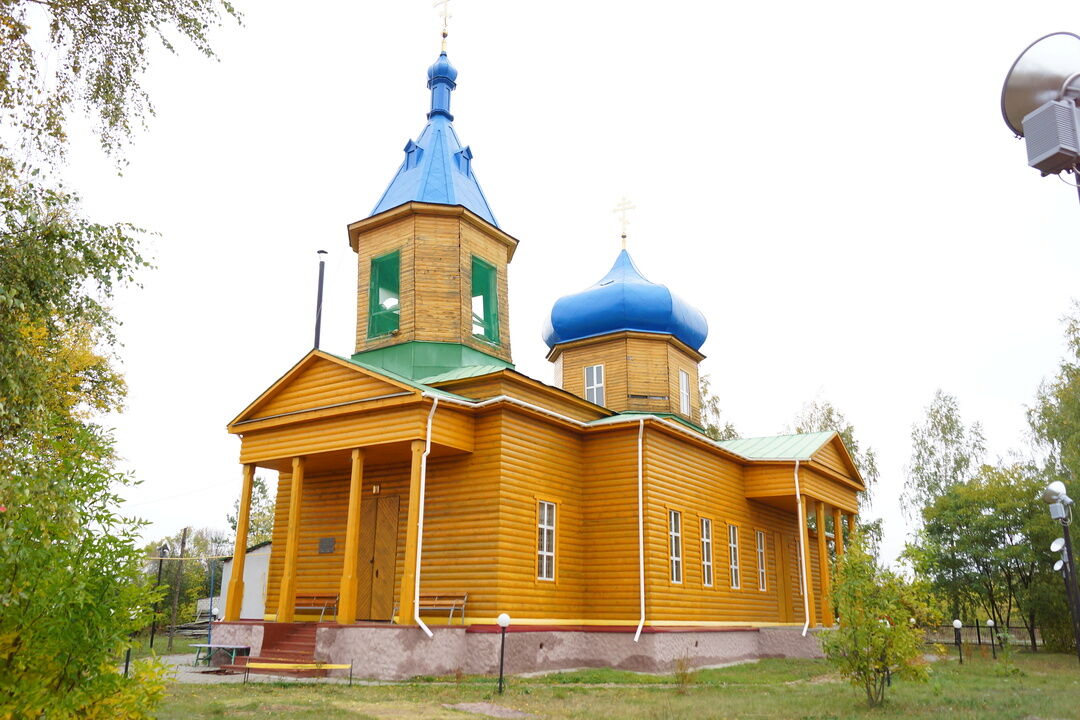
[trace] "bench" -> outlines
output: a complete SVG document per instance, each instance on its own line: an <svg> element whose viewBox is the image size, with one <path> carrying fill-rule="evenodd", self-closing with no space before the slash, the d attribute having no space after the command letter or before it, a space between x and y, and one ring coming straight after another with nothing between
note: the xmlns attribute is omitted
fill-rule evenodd
<svg viewBox="0 0 1080 720"><path fill-rule="evenodd" d="M295 596L294 607L296 611L305 610L319 610L320 614L319 621L322 622L327 611L331 609L336 616L339 596L334 594L300 593Z"/></svg>
<svg viewBox="0 0 1080 720"><path fill-rule="evenodd" d="M418 608L420 614L439 611L448 612L448 624L452 622L455 611L459 611L460 621L463 625L467 600L467 593L438 593L436 594L420 594ZM393 615L397 616L399 607L396 603L393 610Z"/></svg>
<svg viewBox="0 0 1080 720"><path fill-rule="evenodd" d="M235 664L236 655L242 650L247 652L243 654L249 654L250 650L250 646L218 644L210 644L201 643L189 645L197 649L195 660L193 664L196 667L199 663L205 649L205 658L207 666L209 667L214 652L220 650L229 653L230 657L230 664Z"/></svg>

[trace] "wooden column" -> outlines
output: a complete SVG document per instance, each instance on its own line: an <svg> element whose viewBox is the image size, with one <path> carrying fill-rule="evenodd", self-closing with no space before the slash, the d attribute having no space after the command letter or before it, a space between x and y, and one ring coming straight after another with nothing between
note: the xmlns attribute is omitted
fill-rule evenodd
<svg viewBox="0 0 1080 720"><path fill-rule="evenodd" d="M808 611L806 619L810 626L815 625L815 618L816 612L811 571L811 557L808 533L808 512L809 502L805 495L798 499L802 507L802 522L799 529L800 535L800 544L802 548L802 571L805 581L806 607Z"/></svg>
<svg viewBox="0 0 1080 720"><path fill-rule="evenodd" d="M231 577L227 592L224 621L234 621L239 619L240 615L244 590L244 574L251 499L255 466L251 464L244 464L243 469L243 478L237 522Z"/></svg>
<svg viewBox="0 0 1080 720"><path fill-rule="evenodd" d="M847 521L849 541L853 542L856 537L856 531L855 514L848 514L846 518Z"/></svg>
<svg viewBox="0 0 1080 720"><path fill-rule="evenodd" d="M277 618L279 622L293 622L296 590L295 579L301 517L301 504L304 476L304 457L294 457L292 461L292 475L290 489L290 502L288 512L287 537L286 541L283 576L281 582L278 603Z"/></svg>
<svg viewBox="0 0 1080 720"><path fill-rule="evenodd" d="M412 624L414 613L414 590L418 540L421 462L426 442L414 439L411 444L411 463L410 486L408 498L408 514L404 560L399 599L399 624Z"/></svg>
<svg viewBox="0 0 1080 720"><path fill-rule="evenodd" d="M834 541L835 550L837 559L843 556L844 550L842 511L838 508L834 506L833 511Z"/></svg>
<svg viewBox="0 0 1080 720"><path fill-rule="evenodd" d="M350 624L355 622L357 608L359 537L362 496L362 484L364 452L358 448L352 450L351 463L351 474L348 504L347 527L343 570L340 584L337 620L339 624Z"/></svg>
<svg viewBox="0 0 1080 720"><path fill-rule="evenodd" d="M830 599L830 574L828 548L826 535L825 510L825 503L818 501L816 507L817 540L818 552L818 567L821 589L821 624L826 627L832 627L833 621Z"/></svg>

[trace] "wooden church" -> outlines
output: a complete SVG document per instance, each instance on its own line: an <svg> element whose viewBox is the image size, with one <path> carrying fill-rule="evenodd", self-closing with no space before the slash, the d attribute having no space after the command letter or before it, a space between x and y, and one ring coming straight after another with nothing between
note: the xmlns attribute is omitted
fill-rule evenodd
<svg viewBox="0 0 1080 720"><path fill-rule="evenodd" d="M663 670L682 657L704 664L759 655L814 654L818 648L805 629L834 621L827 599L830 555L843 553L843 528L853 532L862 480L837 433L712 441L699 426L698 369L708 330L704 316L666 287L648 281L624 249L596 285L555 301L544 334L555 371L554 387L513 369L506 274L519 240L500 228L475 177L472 153L453 130L450 102L457 75L444 50L427 74L432 104L423 133L404 147L405 158L371 215L347 227L359 270L355 353L345 358L313 349L227 425L240 439L243 483L234 568L216 641L250 645L258 658L354 663L357 674L384 677L491 669L497 614L512 616L507 665L510 672L587 665ZM253 477L259 467L279 471L277 506L264 617L240 618L247 523Z"/></svg>

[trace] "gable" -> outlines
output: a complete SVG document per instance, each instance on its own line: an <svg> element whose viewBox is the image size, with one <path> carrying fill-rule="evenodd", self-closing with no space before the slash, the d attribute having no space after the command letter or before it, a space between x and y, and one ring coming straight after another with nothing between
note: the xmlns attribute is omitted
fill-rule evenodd
<svg viewBox="0 0 1080 720"><path fill-rule="evenodd" d="M230 424L324 408L390 396L417 393L416 389L381 376L374 372L322 352L314 350L262 394L237 417Z"/></svg>
<svg viewBox="0 0 1080 720"><path fill-rule="evenodd" d="M825 443L812 455L811 460L828 470L846 477L860 488L864 489L864 484L860 474L844 445L842 440L838 434L834 434L830 441Z"/></svg>

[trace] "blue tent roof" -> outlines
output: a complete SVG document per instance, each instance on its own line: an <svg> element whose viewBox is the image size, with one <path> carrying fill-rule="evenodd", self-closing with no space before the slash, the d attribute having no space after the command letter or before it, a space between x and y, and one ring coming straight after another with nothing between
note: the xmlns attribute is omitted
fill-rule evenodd
<svg viewBox="0 0 1080 720"><path fill-rule="evenodd" d="M557 344L620 331L634 331L670 334L695 350L699 349L707 337L708 327L704 315L672 292L665 286L652 283L642 276L625 248L620 253L610 271L597 283L581 292L561 298L555 303L543 332L544 341L551 348Z"/></svg>
<svg viewBox="0 0 1080 720"><path fill-rule="evenodd" d="M405 147L405 159L371 214L371 216L412 201L463 206L494 225L498 225L472 170L472 153L470 148L461 144L452 125L453 116L449 113L451 92L456 86L457 71L450 63L444 50L428 71L428 86L432 92L431 110L428 114L428 123L417 140L408 142Z"/></svg>

